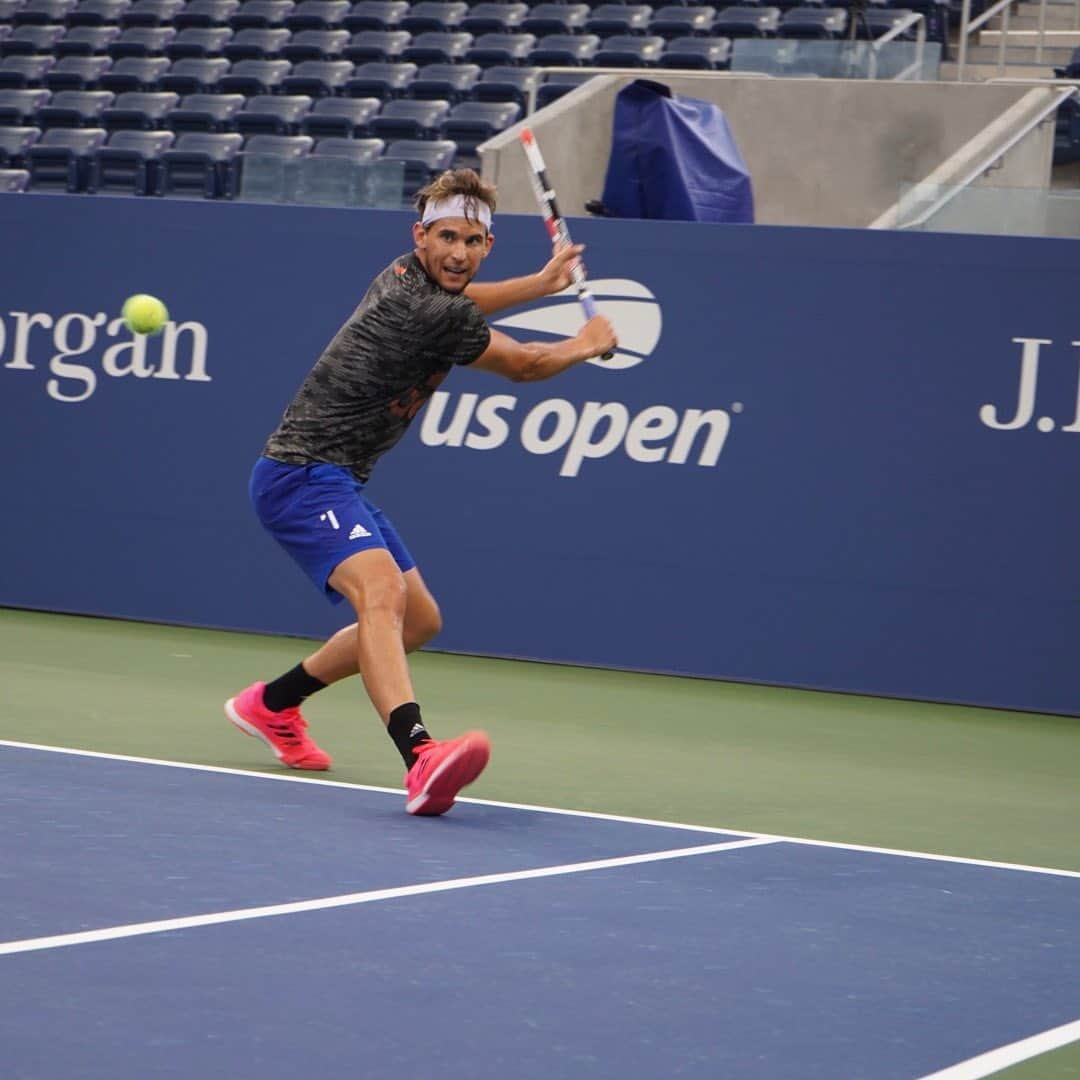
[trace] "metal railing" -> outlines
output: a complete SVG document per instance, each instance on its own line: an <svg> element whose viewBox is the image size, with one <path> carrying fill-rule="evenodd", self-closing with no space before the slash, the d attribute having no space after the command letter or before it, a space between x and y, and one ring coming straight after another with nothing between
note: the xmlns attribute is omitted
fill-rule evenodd
<svg viewBox="0 0 1080 1080"><path fill-rule="evenodd" d="M997 14L1002 13L1002 18L998 41L998 69L999 76L1004 69L1006 61L1006 51L1010 29L1010 15L1018 0L999 0L973 20L971 16L971 0L963 0L959 33L957 68L957 81L962 81L967 63L970 36L981 28ZM1039 0L1034 60L1036 64L1042 63L1047 39L1047 18L1048 0ZM1080 30L1080 0L1073 0L1073 30ZM1022 31L1026 37L1031 31Z"/></svg>

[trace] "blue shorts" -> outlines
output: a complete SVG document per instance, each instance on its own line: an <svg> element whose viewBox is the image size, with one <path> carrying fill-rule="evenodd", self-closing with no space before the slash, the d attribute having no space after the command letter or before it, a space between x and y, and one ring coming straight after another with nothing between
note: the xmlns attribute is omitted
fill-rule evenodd
<svg viewBox="0 0 1080 1080"><path fill-rule="evenodd" d="M388 550L402 572L414 568L415 562L387 517L363 496L361 483L344 467L328 464L291 465L260 457L253 468L249 488L256 514L264 527L333 603L340 603L344 598L327 583L338 564L358 552L378 548Z"/></svg>

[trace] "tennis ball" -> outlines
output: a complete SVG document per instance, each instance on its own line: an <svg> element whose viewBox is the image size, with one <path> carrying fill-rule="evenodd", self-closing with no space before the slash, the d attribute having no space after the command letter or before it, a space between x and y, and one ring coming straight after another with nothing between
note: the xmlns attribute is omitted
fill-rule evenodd
<svg viewBox="0 0 1080 1080"><path fill-rule="evenodd" d="M127 327L132 331L139 334L156 334L162 329L169 317L167 308L161 300L149 294L136 294L126 300L122 309L122 317Z"/></svg>

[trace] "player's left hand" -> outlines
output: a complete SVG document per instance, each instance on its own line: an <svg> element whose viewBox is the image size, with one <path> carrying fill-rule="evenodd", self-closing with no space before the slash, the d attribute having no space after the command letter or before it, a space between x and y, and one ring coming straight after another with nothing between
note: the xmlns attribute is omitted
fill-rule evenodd
<svg viewBox="0 0 1080 1080"><path fill-rule="evenodd" d="M546 295L552 295L572 285L571 268L574 263L578 261L585 248L580 243L567 246L556 246L552 257L539 273Z"/></svg>

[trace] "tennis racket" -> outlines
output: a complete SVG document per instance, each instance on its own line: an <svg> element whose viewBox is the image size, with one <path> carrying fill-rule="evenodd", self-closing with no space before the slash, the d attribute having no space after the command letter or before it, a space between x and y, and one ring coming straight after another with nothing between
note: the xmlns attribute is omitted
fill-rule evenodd
<svg viewBox="0 0 1080 1080"><path fill-rule="evenodd" d="M563 246L570 246L572 242L567 224L559 212L555 192L547 176L545 163L534 135L529 127L523 127L519 136L528 162L530 178L537 201L548 231L553 240ZM575 260L570 269L571 277L586 318L590 319L598 314L595 301L587 286L586 274L579 260ZM606 352L601 359L610 359L614 353Z"/></svg>

